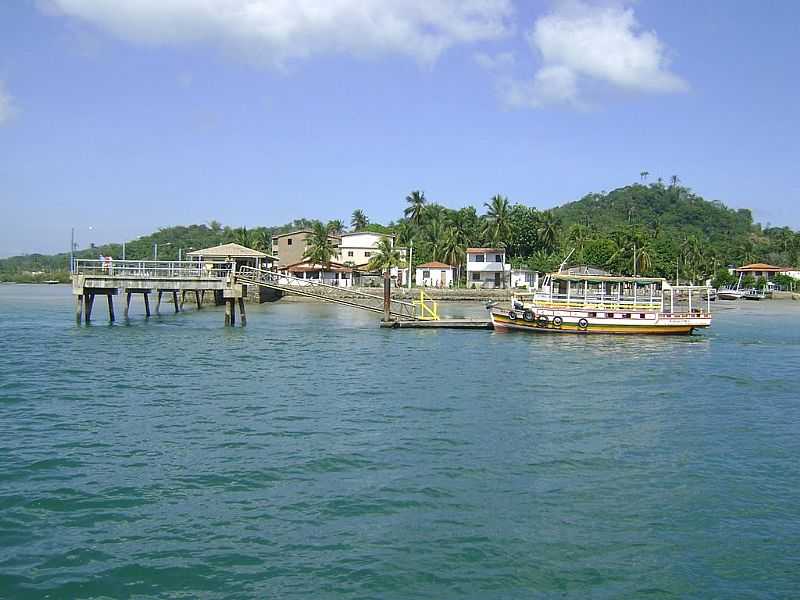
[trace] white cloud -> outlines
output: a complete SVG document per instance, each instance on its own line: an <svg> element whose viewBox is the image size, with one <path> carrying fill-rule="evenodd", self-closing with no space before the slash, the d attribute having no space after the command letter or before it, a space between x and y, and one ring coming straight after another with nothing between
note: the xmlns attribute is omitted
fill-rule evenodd
<svg viewBox="0 0 800 600"><path fill-rule="evenodd" d="M687 83L669 70L669 62L665 48L654 31L642 31L631 7L619 3L599 5L586 3L580 0L559 2L554 11L537 19L527 37L530 47L541 59L541 66L531 80L522 82L507 76L499 82L505 101L512 106L542 107L547 105L566 104L578 107L587 105L581 94L582 84L603 84L610 87L635 92L664 93L681 92L688 89Z"/></svg>
<svg viewBox="0 0 800 600"><path fill-rule="evenodd" d="M361 56L385 53L397 53L411 56L423 62L433 61L445 50L454 45L498 38L507 33L509 18L512 12L511 0L117 0L39 0L47 14L59 14L82 19L125 39L149 44L173 44L203 41L217 43L240 50L256 60L277 65L316 54L333 52Z"/></svg>
<svg viewBox="0 0 800 600"><path fill-rule="evenodd" d="M2 81L0 81L0 126L6 123L12 118L15 112L12 100L9 94L6 92Z"/></svg>

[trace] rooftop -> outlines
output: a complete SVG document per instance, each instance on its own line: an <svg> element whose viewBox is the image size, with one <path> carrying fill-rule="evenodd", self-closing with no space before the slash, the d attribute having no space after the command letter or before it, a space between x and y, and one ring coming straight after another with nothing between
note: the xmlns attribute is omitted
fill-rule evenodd
<svg viewBox="0 0 800 600"><path fill-rule="evenodd" d="M504 253L506 249L498 248L467 248L466 251L468 253L484 253L489 252L500 253Z"/></svg>
<svg viewBox="0 0 800 600"><path fill-rule="evenodd" d="M752 263L754 264L745 265L737 268L734 270L738 272L755 271L782 272L792 270L788 267L780 267L767 264L763 263Z"/></svg>
<svg viewBox="0 0 800 600"><path fill-rule="evenodd" d="M197 250L187 253L187 256L194 257L231 258L264 258L270 260L276 260L264 253L241 245L236 243L226 243L218 246Z"/></svg>
<svg viewBox="0 0 800 600"><path fill-rule="evenodd" d="M427 263L421 264L416 266L417 269L422 268L432 268L447 269L452 268L452 266L441 262L436 261L432 261Z"/></svg>

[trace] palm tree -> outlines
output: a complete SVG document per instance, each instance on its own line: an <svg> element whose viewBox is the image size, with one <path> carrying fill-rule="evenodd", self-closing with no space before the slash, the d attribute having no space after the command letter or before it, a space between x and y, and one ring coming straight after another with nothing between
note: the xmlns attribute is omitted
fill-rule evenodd
<svg viewBox="0 0 800 600"><path fill-rule="evenodd" d="M555 220L550 212L544 212L541 216L538 231L539 242L542 249L551 254L556 249L558 237L557 224Z"/></svg>
<svg viewBox="0 0 800 600"><path fill-rule="evenodd" d="M649 176L649 172L647 171L643 171L641 172L640 173L641 181L644 182L646 182L647 177Z"/></svg>
<svg viewBox="0 0 800 600"><path fill-rule="evenodd" d="M344 232L345 226L341 220L337 219L336 220L332 220L328 222L327 227L331 234L339 236Z"/></svg>
<svg viewBox="0 0 800 600"><path fill-rule="evenodd" d="M394 230L396 237L396 243L401 246L405 246L409 244L414 237L414 228L408 220L402 219L395 225Z"/></svg>
<svg viewBox="0 0 800 600"><path fill-rule="evenodd" d="M366 228L369 223L369 220L365 214L362 209L357 209L353 211L351 218L351 225L354 231L360 231Z"/></svg>
<svg viewBox="0 0 800 600"><path fill-rule="evenodd" d="M456 266L456 282L460 281L461 266L466 253L466 249L459 232L454 226L448 228L443 241L441 251L444 262L452 266Z"/></svg>
<svg viewBox="0 0 800 600"><path fill-rule="evenodd" d="M678 176L673 174L670 178L670 186L672 187L676 187L680 181Z"/></svg>
<svg viewBox="0 0 800 600"><path fill-rule="evenodd" d="M379 240L375 248L376 251L371 258L367 266L368 271L383 271L384 279L384 294L388 293L388 289L390 285L391 269L402 264L403 259L400 253L394 246L390 237L384 237Z"/></svg>
<svg viewBox="0 0 800 600"><path fill-rule="evenodd" d="M418 190L416 191L412 191L406 198L407 203L409 204L404 211L405 216L416 226L419 227L423 217L423 212L427 203L424 192Z"/></svg>
<svg viewBox="0 0 800 600"><path fill-rule="evenodd" d="M310 234L307 241L307 246L302 258L313 264L321 265L320 280L322 279L322 270L331 266L331 260L336 254L336 247L330 237L330 230L320 222L315 222L312 226Z"/></svg>
<svg viewBox="0 0 800 600"><path fill-rule="evenodd" d="M652 267L652 258L651 251L648 245L646 243L640 247L636 246L636 254L635 259L636 273L639 275L643 275L649 272Z"/></svg>
<svg viewBox="0 0 800 600"><path fill-rule="evenodd" d="M586 244L590 237L590 230L588 226L578 223L571 226L567 236L568 241L573 245L576 251L576 258L579 262L583 262L583 251Z"/></svg>
<svg viewBox="0 0 800 600"><path fill-rule="evenodd" d="M425 238L430 245L433 260L442 260L441 251L443 247L446 222L444 218L437 215L428 220L425 229Z"/></svg>
<svg viewBox="0 0 800 600"><path fill-rule="evenodd" d="M491 198L490 202L484 203L487 208L485 232L486 237L492 245L503 245L507 244L510 236L510 212L508 199L498 194Z"/></svg>
<svg viewBox="0 0 800 600"><path fill-rule="evenodd" d="M264 229L259 229L252 234L252 245L253 249L271 254L272 238L268 230Z"/></svg>
<svg viewBox="0 0 800 600"><path fill-rule="evenodd" d="M252 242L250 233L245 226L236 229L233 233L234 241L239 244L246 247L251 247Z"/></svg>

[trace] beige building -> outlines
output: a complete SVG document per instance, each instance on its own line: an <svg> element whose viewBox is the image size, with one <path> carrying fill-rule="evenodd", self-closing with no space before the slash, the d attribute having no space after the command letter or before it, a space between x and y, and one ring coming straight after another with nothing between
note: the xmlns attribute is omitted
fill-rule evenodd
<svg viewBox="0 0 800 600"><path fill-rule="evenodd" d="M272 256L277 259L277 266L280 270L285 267L303 262L308 243L308 239L311 235L311 230L299 230L297 231L277 235L272 237ZM338 249L341 240L336 236L331 235L330 239Z"/></svg>

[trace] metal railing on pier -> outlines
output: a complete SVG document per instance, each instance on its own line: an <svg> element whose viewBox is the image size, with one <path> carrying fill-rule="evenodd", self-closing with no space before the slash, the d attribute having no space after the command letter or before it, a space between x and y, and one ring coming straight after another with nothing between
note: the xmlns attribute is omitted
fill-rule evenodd
<svg viewBox="0 0 800 600"><path fill-rule="evenodd" d="M104 259L75 259L72 274L122 279L156 279L160 280L169 279L215 280L224 279L231 275L233 268L233 263L222 263L187 261L120 260Z"/></svg>
<svg viewBox="0 0 800 600"><path fill-rule="evenodd" d="M242 266L237 269L235 276L237 282L262 286L294 294L318 299L324 301L353 307L378 313L383 313L384 297L347 287L332 285L248 266ZM390 315L396 319L405 320L419 320L423 318L415 303L391 299L390 305Z"/></svg>

